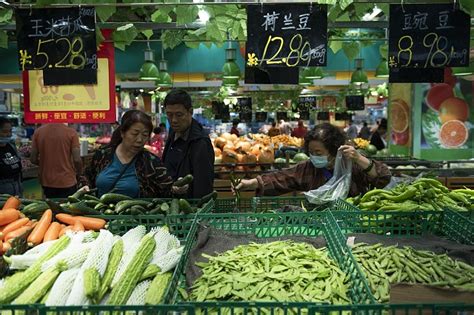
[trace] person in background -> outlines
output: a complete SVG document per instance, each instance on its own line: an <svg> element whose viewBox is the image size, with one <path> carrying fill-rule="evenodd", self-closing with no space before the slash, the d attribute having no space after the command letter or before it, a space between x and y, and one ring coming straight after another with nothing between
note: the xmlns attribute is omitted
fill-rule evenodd
<svg viewBox="0 0 474 315"><path fill-rule="evenodd" d="M21 159L13 143L12 130L12 125L9 119L5 117L0 117L0 194L7 194L15 196L22 196L23 189L22 188L22 168Z"/></svg>
<svg viewBox="0 0 474 315"><path fill-rule="evenodd" d="M382 118L377 128L372 135L370 140L370 144L374 145L377 149L377 150L381 150L385 148L386 148L386 141L385 139L387 131L387 120L384 118Z"/></svg>
<svg viewBox="0 0 474 315"><path fill-rule="evenodd" d="M293 137L304 138L306 135L308 131L306 126L304 126L304 124L303 120L298 120L298 124L297 128L294 129L291 134Z"/></svg>
<svg viewBox="0 0 474 315"><path fill-rule="evenodd" d="M182 90L174 89L167 94L164 101L165 110L170 126L169 134L163 154L163 161L171 177L175 180L186 175L191 174L194 179L190 186L186 196L189 198L199 198L205 196L213 191L214 176L214 151L209 137L201 125L192 117L193 111L191 97L186 91Z"/></svg>
<svg viewBox="0 0 474 315"><path fill-rule="evenodd" d="M346 132L347 136L348 139L351 140L357 137L358 133L357 125L356 127L351 119L348 123L349 125L349 126Z"/></svg>
<svg viewBox="0 0 474 315"><path fill-rule="evenodd" d="M385 164L367 158L359 153L353 146L345 145L346 138L344 132L338 128L328 123L324 123L317 126L306 135L305 142L305 151L310 156L310 160L298 164L294 167L274 172L261 175L254 179L243 179L239 185L237 185L236 190L256 190L257 195L274 196L296 191L309 191L317 188L325 184L333 175L335 164L335 159L338 151L342 151L342 155L353 160L352 168L351 187L350 185L349 196L356 196L365 193L371 189L376 188L383 188L390 182L391 176L390 171Z"/></svg>
<svg viewBox="0 0 474 315"><path fill-rule="evenodd" d="M80 149L79 138L77 132L65 124L46 124L36 130L33 136L31 155L31 163L39 165L39 180L46 198L65 198L73 194L77 188L77 179L82 172L82 160L80 154Z"/></svg>
<svg viewBox="0 0 474 315"><path fill-rule="evenodd" d="M282 119L281 121L280 119L280 126L279 124L281 134L291 135L292 129L290 124L286 122Z"/></svg>
<svg viewBox="0 0 474 315"><path fill-rule="evenodd" d="M280 127L279 129L276 125L276 122L272 122L272 126L268 131L268 135L269 137L273 137L281 134Z"/></svg>
<svg viewBox="0 0 474 315"><path fill-rule="evenodd" d="M153 128L150 116L138 110L130 110L122 117L121 124L116 130L109 145L98 150L94 155L91 165L86 169L83 189L97 188L98 197L112 191L135 198L169 197L175 194L186 192L187 187L179 188L173 186L173 181L158 157L145 150L144 146L149 139Z"/></svg>
<svg viewBox="0 0 474 315"><path fill-rule="evenodd" d="M164 123L160 123L159 126L161 131L160 132L160 136L162 137L163 143L165 143L168 137L168 133L167 131L166 124Z"/></svg>
<svg viewBox="0 0 474 315"><path fill-rule="evenodd" d="M237 128L239 123L238 120L234 120L232 124L232 127L230 131L230 134L234 134L238 137L240 137L240 132L238 128Z"/></svg>
<svg viewBox="0 0 474 315"><path fill-rule="evenodd" d="M165 140L164 142L162 136L161 131L161 127L155 127L153 130L153 135L150 140L149 142L151 147L153 147L155 151L154 150L154 154L160 157L162 157L162 154L164 146Z"/></svg>
<svg viewBox="0 0 474 315"><path fill-rule="evenodd" d="M368 126L367 122L364 122L362 127L358 135L358 137L363 138L361 139L369 140L370 136L371 136L371 132L369 127Z"/></svg>

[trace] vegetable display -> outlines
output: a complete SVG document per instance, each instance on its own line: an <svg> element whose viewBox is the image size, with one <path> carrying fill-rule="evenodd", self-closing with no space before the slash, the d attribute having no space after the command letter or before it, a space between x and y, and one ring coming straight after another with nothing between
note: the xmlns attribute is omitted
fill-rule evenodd
<svg viewBox="0 0 474 315"><path fill-rule="evenodd" d="M474 210L474 190L467 189L459 189L451 191L435 179L427 178L421 178L410 184L401 184L390 190L378 189L372 190L361 196L353 198L348 198L346 201L357 206L360 210L379 211L441 211L447 208L460 212L466 212L470 210Z"/></svg>
<svg viewBox="0 0 474 315"><path fill-rule="evenodd" d="M388 302L390 297L389 292L390 284L401 283L399 282L416 283L447 287L454 287L470 291L474 291L474 267L467 264L461 261L455 261L445 254L439 255L429 251L417 250L410 247L406 247L400 248L396 246L389 246L385 247L381 244L369 245L362 243L357 243L351 251L365 274L375 298L380 302Z"/></svg>
<svg viewBox="0 0 474 315"><path fill-rule="evenodd" d="M46 242L29 250L21 255L11 255L5 259L14 273L10 276L0 281L0 304L24 304L43 303L48 306L102 304L113 305L138 305L148 303L158 304L162 300L168 284L171 279L170 275L180 258L182 250L179 240L169 232L167 227L157 227L146 233L145 226L138 226L120 237L102 229L98 232L88 231L68 232L59 239ZM146 279L142 278L143 272L153 264L153 271L148 273Z"/></svg>
<svg viewBox="0 0 474 315"><path fill-rule="evenodd" d="M326 249L317 249L306 243L298 243L290 241L277 241L272 243L242 245L217 256L202 255L210 261L195 264L202 268L203 275L197 279L192 287L191 300L200 301L222 300L231 301L268 301L291 302L303 301L320 302L328 302L334 304L350 304L350 299L347 294L349 289L348 278L328 255Z"/></svg>

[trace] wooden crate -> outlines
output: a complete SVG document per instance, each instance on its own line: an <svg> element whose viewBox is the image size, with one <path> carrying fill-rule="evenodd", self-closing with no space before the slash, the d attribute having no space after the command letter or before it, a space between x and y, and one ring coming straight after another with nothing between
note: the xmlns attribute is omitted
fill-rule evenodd
<svg viewBox="0 0 474 315"><path fill-rule="evenodd" d="M470 189L474 189L474 176L470 177L447 177L446 180L446 186L450 189L459 189L464 188L466 187Z"/></svg>

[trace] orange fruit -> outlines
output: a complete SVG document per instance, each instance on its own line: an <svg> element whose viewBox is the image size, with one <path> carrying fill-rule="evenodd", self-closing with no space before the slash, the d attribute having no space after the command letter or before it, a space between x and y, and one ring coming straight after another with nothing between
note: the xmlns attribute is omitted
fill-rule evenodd
<svg viewBox="0 0 474 315"><path fill-rule="evenodd" d="M397 133L401 133L405 132L408 128L409 120L409 108L405 101L400 99L392 100L391 109L391 126L393 131Z"/></svg>
<svg viewBox="0 0 474 315"><path fill-rule="evenodd" d="M439 139L442 145L447 148L457 148L465 144L468 138L468 131L466 127L462 121L456 120L451 120L446 122L441 126L439 134Z"/></svg>
<svg viewBox="0 0 474 315"><path fill-rule="evenodd" d="M442 123L452 120L459 120L464 122L468 119L469 115L469 108L467 103L462 99L455 97L451 97L442 102L439 111L439 116Z"/></svg>
<svg viewBox="0 0 474 315"><path fill-rule="evenodd" d="M454 96L453 90L452 86L446 83L439 83L441 84L436 84L433 86L431 88L428 92L426 96L426 104L432 109L436 111L438 111L443 101Z"/></svg>

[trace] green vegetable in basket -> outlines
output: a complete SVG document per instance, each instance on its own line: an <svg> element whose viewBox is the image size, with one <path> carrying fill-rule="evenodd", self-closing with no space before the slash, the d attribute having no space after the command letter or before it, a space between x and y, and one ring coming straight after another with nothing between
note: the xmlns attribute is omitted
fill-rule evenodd
<svg viewBox="0 0 474 315"><path fill-rule="evenodd" d="M192 288L190 299L198 302L219 300L226 301L255 301L304 302L328 302L334 304L347 304L351 302L348 296L348 277L329 257L325 249L317 249L306 243L297 243L290 241L278 241L270 243L242 245L217 256L202 255L209 261L195 264L202 268L202 276L196 280Z"/></svg>
<svg viewBox="0 0 474 315"><path fill-rule="evenodd" d="M474 280L474 267L460 261L455 261L445 254L439 255L432 252L420 250L416 250L410 247L406 247L400 248L396 246L391 246L385 247L381 244L369 245L362 243L354 245L352 252L357 260L366 276L375 298L380 302L389 302L389 288L391 284L403 282L442 286L453 287L474 291L472 284Z"/></svg>

